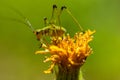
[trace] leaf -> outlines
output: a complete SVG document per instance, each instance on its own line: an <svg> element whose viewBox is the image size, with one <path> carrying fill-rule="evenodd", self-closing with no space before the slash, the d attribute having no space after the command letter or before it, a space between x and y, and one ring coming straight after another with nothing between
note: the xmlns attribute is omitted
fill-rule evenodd
<svg viewBox="0 0 120 80"><path fill-rule="evenodd" d="M85 80L83 77L82 71L80 70L79 76L79 80Z"/></svg>

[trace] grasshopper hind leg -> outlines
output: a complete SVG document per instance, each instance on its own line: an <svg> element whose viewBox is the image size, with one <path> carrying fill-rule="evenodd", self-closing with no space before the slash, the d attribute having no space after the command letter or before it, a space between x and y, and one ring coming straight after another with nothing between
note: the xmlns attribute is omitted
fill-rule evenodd
<svg viewBox="0 0 120 80"><path fill-rule="evenodd" d="M54 3L53 7L52 14L50 22L50 24L55 24L56 23L55 16L57 7Z"/></svg>
<svg viewBox="0 0 120 80"><path fill-rule="evenodd" d="M62 9L65 9L67 13L71 16L73 20L77 25L80 29L82 32L83 30L83 29L77 20L72 14L66 6L63 6Z"/></svg>
<svg viewBox="0 0 120 80"><path fill-rule="evenodd" d="M62 6L58 15L58 23L60 27L61 30L61 22L60 17L64 9L66 9L66 7L64 6Z"/></svg>

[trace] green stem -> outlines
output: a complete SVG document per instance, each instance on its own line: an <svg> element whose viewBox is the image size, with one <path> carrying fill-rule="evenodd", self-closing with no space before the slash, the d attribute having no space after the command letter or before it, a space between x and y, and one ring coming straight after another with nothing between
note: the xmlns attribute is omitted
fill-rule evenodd
<svg viewBox="0 0 120 80"><path fill-rule="evenodd" d="M56 80L79 80L79 73L80 67L76 66L68 67L63 66L65 67L58 67L58 73L56 77Z"/></svg>

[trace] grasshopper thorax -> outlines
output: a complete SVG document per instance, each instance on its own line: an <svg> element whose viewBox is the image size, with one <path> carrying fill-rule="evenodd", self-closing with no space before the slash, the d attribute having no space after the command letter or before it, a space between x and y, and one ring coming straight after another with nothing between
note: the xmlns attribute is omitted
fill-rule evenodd
<svg viewBox="0 0 120 80"><path fill-rule="evenodd" d="M67 30L63 27L57 26L52 24L52 25L47 26L41 29L38 29L32 32L36 35L37 39L37 40L41 40L44 36L48 36L52 38L53 37L60 37L64 35L66 31Z"/></svg>

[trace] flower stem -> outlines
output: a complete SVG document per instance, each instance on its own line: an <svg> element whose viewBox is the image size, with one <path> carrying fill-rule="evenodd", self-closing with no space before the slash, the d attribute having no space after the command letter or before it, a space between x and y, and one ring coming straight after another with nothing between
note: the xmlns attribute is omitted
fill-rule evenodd
<svg viewBox="0 0 120 80"><path fill-rule="evenodd" d="M59 70L57 76L56 80L79 80L79 72L80 68L77 66L73 66L71 67L66 67L62 68L64 67L59 67L58 70Z"/></svg>

